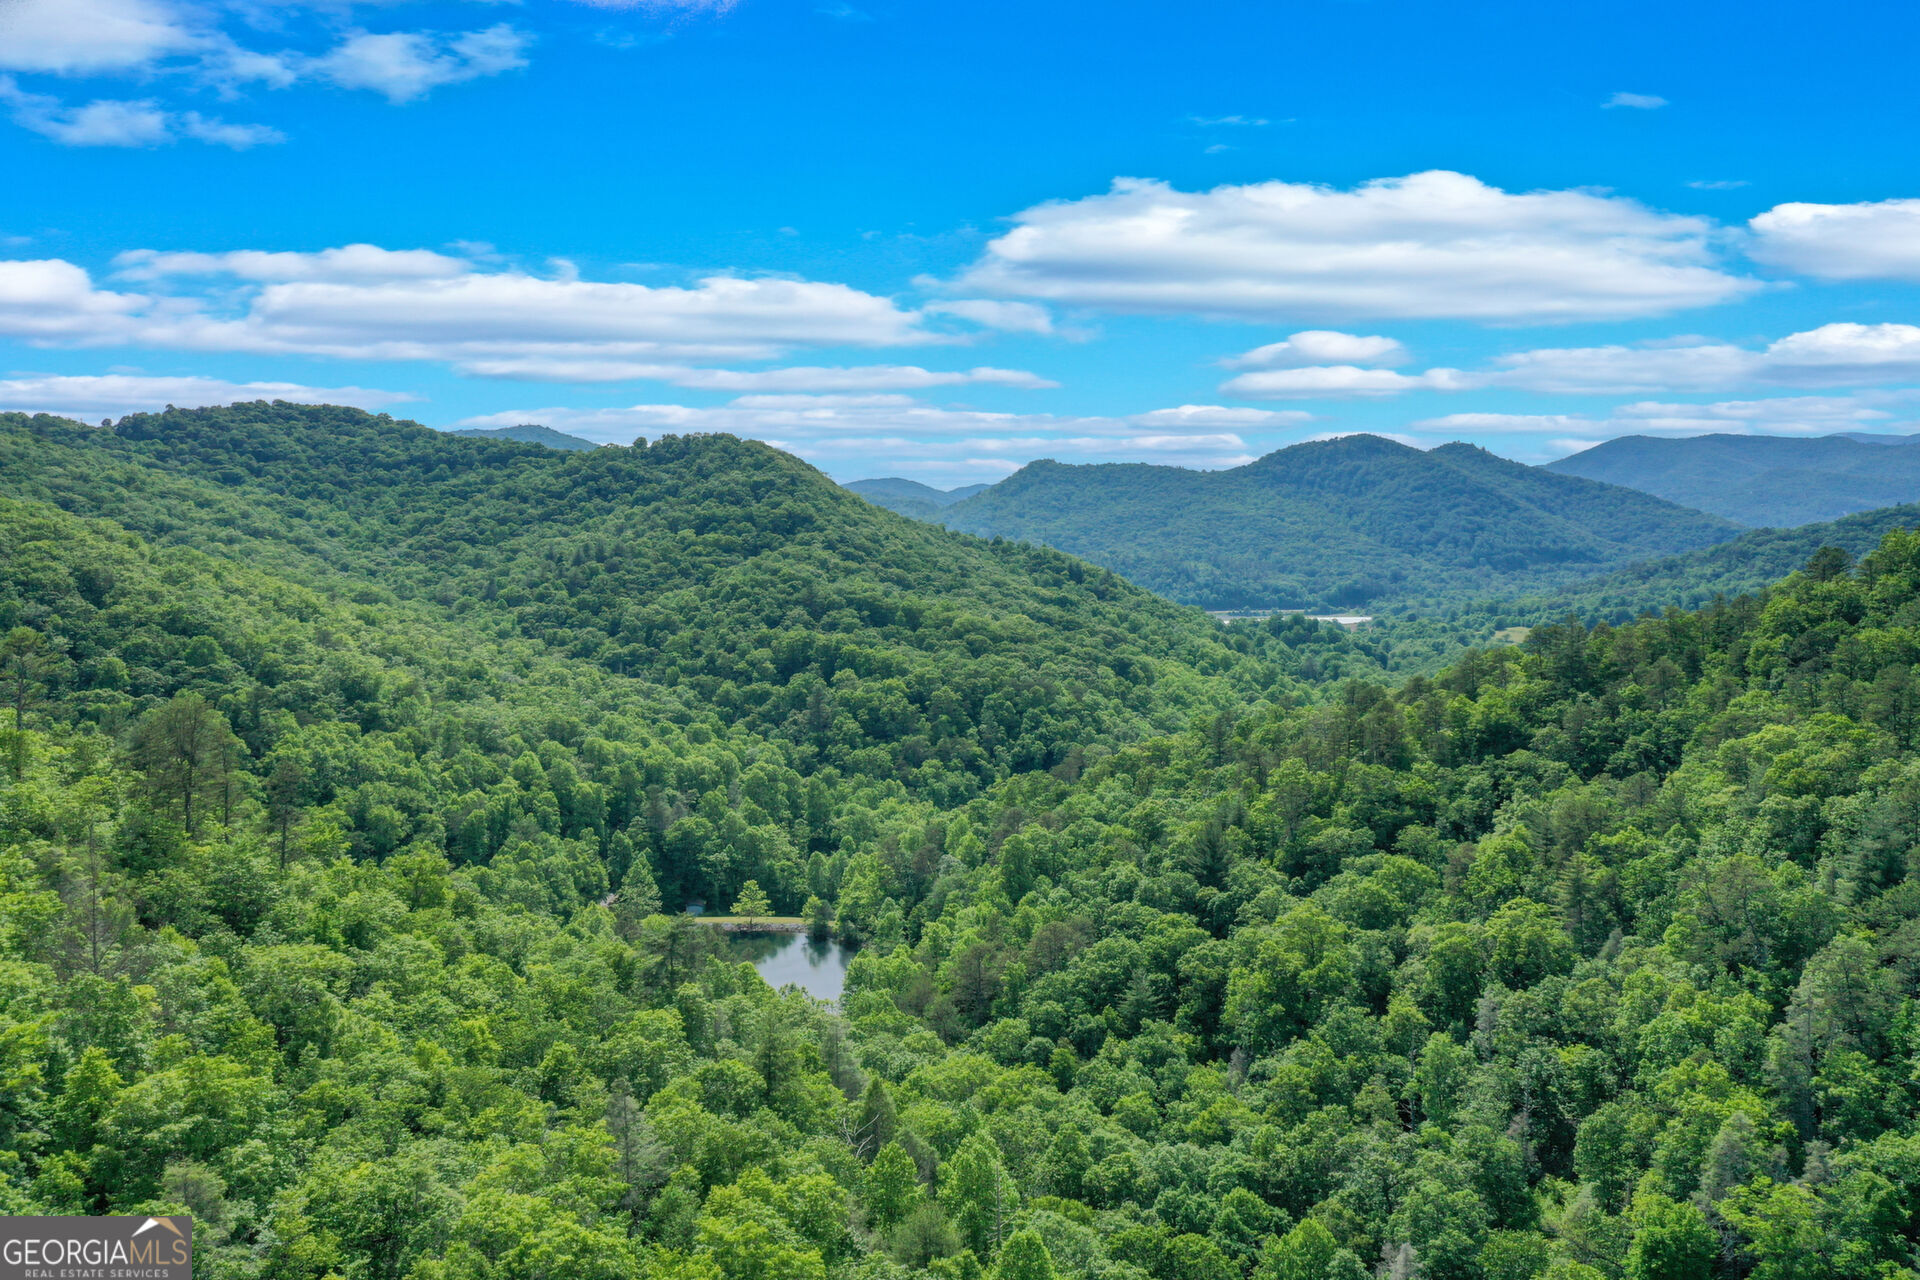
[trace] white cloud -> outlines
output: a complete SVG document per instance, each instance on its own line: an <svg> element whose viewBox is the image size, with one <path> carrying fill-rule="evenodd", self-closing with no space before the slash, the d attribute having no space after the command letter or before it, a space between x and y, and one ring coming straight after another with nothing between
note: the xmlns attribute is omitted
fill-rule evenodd
<svg viewBox="0 0 1920 1280"><path fill-rule="evenodd" d="M954 315L988 328L1009 332L1051 334L1055 332L1052 315L1046 308L1030 303L983 299L965 299L930 303L924 309L929 313Z"/></svg>
<svg viewBox="0 0 1920 1280"><path fill-rule="evenodd" d="M316 387L284 382L233 382L203 377L177 377L113 374L107 375L23 377L0 380L0 410L48 413L76 417L86 421L133 412L154 411L170 404L186 408L257 400L284 400L303 403L346 403L364 407L378 407L416 400L412 395L353 386Z"/></svg>
<svg viewBox="0 0 1920 1280"><path fill-rule="evenodd" d="M272 349L382 358L497 358L559 353L609 355L669 354L675 351L765 353L790 345L895 345L928 339L913 316L888 300L842 285L793 280L708 277L692 288L538 278L512 271L432 279L369 283L303 282L269 284L256 296L236 336Z"/></svg>
<svg viewBox="0 0 1920 1280"><path fill-rule="evenodd" d="M1720 180L1697 180L1689 181L1686 185L1693 189L1707 191L1724 191L1740 189L1751 184L1746 180L1724 179Z"/></svg>
<svg viewBox="0 0 1920 1280"><path fill-rule="evenodd" d="M601 442L628 443L636 436L723 432L766 441L831 469L841 461L885 457L889 468L914 464L953 475L1003 474L1032 459L1046 457L1087 461L1151 460L1176 465L1214 468L1240 465L1253 459L1243 432L1297 427L1308 414L1187 405L1122 417L1065 417L1043 414L994 413L936 406L902 395L749 395L711 408L655 403L608 409L556 407L514 409L467 420L462 426L494 426L536 422Z"/></svg>
<svg viewBox="0 0 1920 1280"><path fill-rule="evenodd" d="M45 344L64 342L76 344L124 340L155 307L152 298L95 289L86 271L72 264L56 260L0 261L0 334Z"/></svg>
<svg viewBox="0 0 1920 1280"><path fill-rule="evenodd" d="M1920 281L1920 199L1894 199L1873 203L1842 204L1783 203L1749 220L1753 239L1748 254L1760 262L1802 274L1834 280L1881 279Z"/></svg>
<svg viewBox="0 0 1920 1280"><path fill-rule="evenodd" d="M1837 385L1879 378L1920 378L1920 326L1888 323L1877 324L1835 323L1785 337L1770 345L1765 355L1773 379Z"/></svg>
<svg viewBox="0 0 1920 1280"><path fill-rule="evenodd" d="M1371 397L1393 395L1415 390L1457 390L1463 385L1459 370L1435 369L1411 376L1385 369L1363 368L1351 364L1265 370L1242 374L1222 384L1221 390L1229 394L1257 398Z"/></svg>
<svg viewBox="0 0 1920 1280"><path fill-rule="evenodd" d="M0 75L0 106L5 106L14 124L66 146L167 146L183 137L242 151L271 142L285 142L285 134L266 125L234 125L198 111L172 112L151 99L98 98L80 106L68 106L50 94L30 94L8 75Z"/></svg>
<svg viewBox="0 0 1920 1280"><path fill-rule="evenodd" d="M1504 354L1477 371L1438 368L1411 375L1353 364L1269 369L1243 374L1223 384L1223 392L1250 397L1328 397L1381 396L1417 391L1463 391L1493 388L1564 394L1613 394L1725 391L1747 386L1844 387L1920 381L1920 325L1836 323L1786 336L1759 350L1697 338L1585 348L1543 348ZM1238 359L1236 365L1271 349L1263 347Z"/></svg>
<svg viewBox="0 0 1920 1280"><path fill-rule="evenodd" d="M190 255L184 260L138 250L120 261L138 279L206 268L236 274L252 271L266 282L200 294L118 293L96 288L85 271L69 262L0 262L0 335L75 345L134 345L199 350L450 362L457 366L485 362L695 361L769 358L789 347L849 345L879 347L941 341L921 327L919 314L845 285L800 280L714 276L684 287L534 277L518 270L469 270L447 277L443 262L360 247L313 255ZM970 380L1024 382L1029 376L1013 370L968 374Z"/></svg>
<svg viewBox="0 0 1920 1280"><path fill-rule="evenodd" d="M1394 339L1382 336L1364 336L1324 330L1309 330L1292 334L1284 341L1264 345L1220 362L1223 367L1234 369L1257 369L1322 365L1331 363L1370 366L1391 366L1405 363L1409 356L1404 346Z"/></svg>
<svg viewBox="0 0 1920 1280"><path fill-rule="evenodd" d="M1589 348L1536 349L1496 357L1493 369L1467 375L1468 384L1558 393L1626 393L1652 391L1699 391L1721 389L1751 381L1764 361L1759 353L1725 343L1696 342L1683 345L1629 346L1617 345Z"/></svg>
<svg viewBox="0 0 1920 1280"><path fill-rule="evenodd" d="M371 33L355 30L337 47L311 64L314 73L342 87L373 90L397 104L418 99L436 88L524 67L528 38L504 22L484 30L446 36L422 32Z"/></svg>
<svg viewBox="0 0 1920 1280"><path fill-rule="evenodd" d="M1625 108L1639 110L1654 110L1670 105L1665 98L1655 95L1621 91L1615 93L1602 104L1603 109Z"/></svg>
<svg viewBox="0 0 1920 1280"><path fill-rule="evenodd" d="M0 77L0 102L6 105L15 124L67 146L146 147L174 142L171 115L152 100L97 100L77 106L68 107L54 97L24 92L9 78Z"/></svg>
<svg viewBox="0 0 1920 1280"><path fill-rule="evenodd" d="M189 111L175 118L177 126L184 135L209 144L226 146L235 150L246 150L259 145L277 144L286 141L285 135L273 127L256 124L232 123L216 118L202 116L198 111Z"/></svg>
<svg viewBox="0 0 1920 1280"><path fill-rule="evenodd" d="M654 380L685 388L743 392L752 391L822 392L860 390L914 390L966 384L998 385L1029 389L1055 388L1058 384L1026 371L981 366L966 370L937 371L915 366L794 367L759 370L735 370L660 363L511 358L467 361L462 370L478 376L578 383Z"/></svg>
<svg viewBox="0 0 1920 1280"><path fill-rule="evenodd" d="M165 109L152 99L130 100L102 99L71 107L52 96L26 92L9 76L0 75L0 105L6 106L15 124L67 146L147 147L174 143L181 136L242 151L256 145L284 141L284 136L269 126L234 124L193 111L177 114Z"/></svg>
<svg viewBox="0 0 1920 1280"><path fill-rule="evenodd" d="M1726 401L1703 405L1646 401L1621 406L1614 411L1614 420L1637 432L1681 435L1714 432L1746 434L1822 435L1851 430L1882 429L1897 416L1893 410L1901 404L1901 396L1801 396L1756 400Z"/></svg>
<svg viewBox="0 0 1920 1280"><path fill-rule="evenodd" d="M141 68L161 58L188 51L200 43L204 36L191 29L172 6L153 0L0 0L0 69L61 74L95 74Z"/></svg>
<svg viewBox="0 0 1920 1280"><path fill-rule="evenodd" d="M1301 424L1315 419L1313 414L1297 410L1269 410L1240 407L1189 404L1134 415L1128 420L1141 426L1207 426L1273 429Z"/></svg>
<svg viewBox="0 0 1920 1280"><path fill-rule="evenodd" d="M1592 418L1579 415L1520 414L1467 412L1443 415L1416 421L1412 425L1431 432L1454 436L1466 434L1497 434L1597 429L1603 424Z"/></svg>
<svg viewBox="0 0 1920 1280"><path fill-rule="evenodd" d="M390 250L369 244L359 243L308 253L246 250L217 253L171 252L135 250L122 253L113 260L117 273L128 279L151 281L173 276L229 275L256 282L324 281L357 283L414 279L444 279L471 271L470 262L428 250Z"/></svg>
<svg viewBox="0 0 1920 1280"><path fill-rule="evenodd" d="M1264 127L1270 123L1269 119L1235 114L1217 117L1205 117L1197 115L1189 117L1192 123L1204 127Z"/></svg>
<svg viewBox="0 0 1920 1280"><path fill-rule="evenodd" d="M1547 322L1644 316L1729 301L1760 286L1721 270L1712 254L1710 221L1659 213L1630 200L1580 190L1511 194L1460 173L1437 171L1369 182L1349 191L1277 181L1188 194L1156 180L1120 179L1107 194L1035 206L1015 216L1016 228L995 240L957 283L980 292L1126 311L1269 320L1300 316L1461 318L1492 322Z"/></svg>
<svg viewBox="0 0 1920 1280"><path fill-rule="evenodd" d="M1758 351L1722 343L1696 342L1528 351L1496 358L1496 371L1471 377L1474 385L1557 392L1713 391L1748 385L1847 386L1920 379L1920 327L1902 324L1835 323L1783 337Z"/></svg>
<svg viewBox="0 0 1920 1280"><path fill-rule="evenodd" d="M1415 421L1414 428L1452 434L1532 434L1565 433L1587 442L1627 434L1690 436L1710 433L1812 436L1867 429L1884 431L1912 405L1915 396L1899 393L1873 393L1849 396L1798 396L1701 404L1643 401L1618 406L1605 416L1542 414L1458 413Z"/></svg>
<svg viewBox="0 0 1920 1280"><path fill-rule="evenodd" d="M230 96L241 86L262 84L279 90L305 80L380 92L396 103L412 101L441 86L522 68L529 37L506 23L463 33L350 31L333 48L315 57L290 50L268 52L244 47L221 26L248 15L242 0L0 0L0 72L121 77L169 87L190 81ZM98 99L72 106L44 93L24 91L0 74L0 100L17 124L67 146L151 146L187 139L241 149L285 140L269 125L232 122L175 107L156 97Z"/></svg>

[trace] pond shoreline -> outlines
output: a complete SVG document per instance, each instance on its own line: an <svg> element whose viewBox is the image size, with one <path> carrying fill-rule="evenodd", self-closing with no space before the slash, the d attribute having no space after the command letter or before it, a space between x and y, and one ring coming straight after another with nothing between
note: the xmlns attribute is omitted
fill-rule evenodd
<svg viewBox="0 0 1920 1280"><path fill-rule="evenodd" d="M804 920L793 920L760 918L751 922L735 919L705 919L694 917L714 928L729 933L770 933L803 934L810 932L810 924Z"/></svg>
<svg viewBox="0 0 1920 1280"><path fill-rule="evenodd" d="M854 949L832 939L813 939L800 929L773 931L740 927L724 931L722 944L730 960L748 962L768 985L776 990L795 986L814 999L834 1002L840 998Z"/></svg>

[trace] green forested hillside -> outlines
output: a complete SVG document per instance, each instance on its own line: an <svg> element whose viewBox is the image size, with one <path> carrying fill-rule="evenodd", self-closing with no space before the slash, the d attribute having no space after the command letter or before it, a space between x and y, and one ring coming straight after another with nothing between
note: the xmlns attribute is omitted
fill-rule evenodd
<svg viewBox="0 0 1920 1280"><path fill-rule="evenodd" d="M363 416L251 406L94 432L45 420L6 423L0 562L0 1211L192 1211L199 1275L287 1280L1067 1280L1910 1278L1920 1273L1920 535L1896 530L1855 567L1835 548L1763 595L1614 628L1555 627L1393 688L1358 677L1310 689L1299 678L1369 668L1355 640L1293 618L1223 631L1052 553L975 542L873 510L773 451L717 439L575 455L439 437ZM745 895L749 880L861 945L839 1009L771 990L672 905ZM1012 666L1075 669L1027 721L937 700ZM826 688L831 718L777 718L779 629L838 647L788 675ZM644 648L604 620L632 591L706 640ZM897 679L921 722L868 716L874 684ZM722 679L711 656L765 651L772 675ZM1151 684L1100 675L1099 655L1151 664ZM632 568L617 533L667 564ZM763 624L748 604L767 591L785 612Z"/></svg>
<svg viewBox="0 0 1920 1280"><path fill-rule="evenodd" d="M1718 599L1757 593L1807 562L1823 548L1832 547L1856 557L1872 551L1890 531L1920 527L1920 503L1854 514L1836 521L1793 528L1753 530L1727 542L1672 556L1655 558L1552 591L1457 603L1426 611L1412 610L1376 621L1368 627L1371 644L1393 670L1429 673L1453 660L1463 649L1509 640L1519 629L1576 618L1587 623L1621 624L1644 614L1706 607Z"/></svg>
<svg viewBox="0 0 1920 1280"><path fill-rule="evenodd" d="M1851 513L1920 501L1920 451L1839 435L1810 439L1716 434L1684 438L1620 437L1547 465L1551 471L1633 488L1752 527L1786 527L1836 519Z"/></svg>
<svg viewBox="0 0 1920 1280"><path fill-rule="evenodd" d="M672 438L641 447L564 454L528 445L464 440L355 411L286 405L245 405L125 419L111 433L49 418L0 420L0 457L15 493L118 521L142 535L244 557L367 603L410 598L541 643L555 653L662 686L729 723L791 743L809 760L959 798L1009 770L1055 767L1080 743L1120 740L1182 724L1198 709L1284 688L1300 657L1285 642L1225 636L1208 620L1053 551L963 539L876 509L788 455L729 437ZM1350 644L1323 633L1306 648L1332 644L1366 661Z"/></svg>
<svg viewBox="0 0 1920 1280"><path fill-rule="evenodd" d="M1576 579L1642 558L1713 544L1737 532L1724 521L1634 492L1544 472L1459 444L1422 452L1373 435L1294 445L1240 468L1214 473L1140 464L1075 466L1040 461L939 515L941 522L963 531L1030 540L1078 554L1175 599L1216 608L1345 607L1501 593Z"/></svg>

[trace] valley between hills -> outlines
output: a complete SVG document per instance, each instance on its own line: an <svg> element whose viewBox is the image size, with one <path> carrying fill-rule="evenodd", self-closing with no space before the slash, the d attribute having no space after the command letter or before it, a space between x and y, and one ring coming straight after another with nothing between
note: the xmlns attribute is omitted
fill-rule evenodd
<svg viewBox="0 0 1920 1280"><path fill-rule="evenodd" d="M972 494L835 482L790 454L721 434L578 448L535 430L460 436L349 408L262 402L80 422L0 414L0 1190L9 1214L191 1213L200 1274L266 1280L1254 1280L1905 1277L1920 1261L1920 512L1890 462L1849 496L1858 443L1752 460L1752 484L1707 510L1696 453L1619 441L1543 470L1458 444L1422 452L1366 435L1291 447L1229 472L1038 463ZM689 904L740 922L776 918L848 949L837 1000L773 985ZM1377 612L1354 632L1291 613L1223 626L1197 606Z"/></svg>

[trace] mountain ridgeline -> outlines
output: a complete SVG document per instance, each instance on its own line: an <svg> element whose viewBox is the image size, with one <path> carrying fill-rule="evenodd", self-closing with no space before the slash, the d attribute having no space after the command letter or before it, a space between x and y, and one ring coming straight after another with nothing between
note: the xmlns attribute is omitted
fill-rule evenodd
<svg viewBox="0 0 1920 1280"><path fill-rule="evenodd" d="M1854 516L1802 564L1756 594L1614 626L1555 625L1388 686L1367 639L1291 616L1226 629L1056 550L980 540L880 511L783 453L720 436L578 452L447 435L349 409L256 404L80 423L0 416L0 1212L192 1214L196 1275L240 1280L1916 1280L1920 1246L1920 533ZM770 987L680 906L694 899L802 917L858 946L838 1007ZM1563 517L1601 486L1553 477L1545 490L1456 450L1483 503L1564 492ZM1806 547L1765 533L1744 553L1771 563Z"/></svg>
<svg viewBox="0 0 1920 1280"><path fill-rule="evenodd" d="M1589 576L1645 558L1710 545L1738 533L1729 522L1634 491L1523 466L1461 443L1421 452L1375 435L1293 445L1239 468L1214 473L1140 464L1071 465L1040 461L936 515L948 527L980 535L1032 541L1083 556L1172 599L1213 608L1350 607L1509 593Z"/></svg>
<svg viewBox="0 0 1920 1280"><path fill-rule="evenodd" d="M911 480L897 477L851 481L844 487L876 504L916 519L930 520L935 518L935 513L988 488L986 484L975 484L942 490Z"/></svg>
<svg viewBox="0 0 1920 1280"><path fill-rule="evenodd" d="M1752 527L1788 527L1836 519L1852 513L1920 501L1920 449L1901 447L1915 437L1890 436L1870 437L1858 433L1807 439L1719 434L1681 438L1619 437L1547 465L1549 470L1636 489Z"/></svg>

